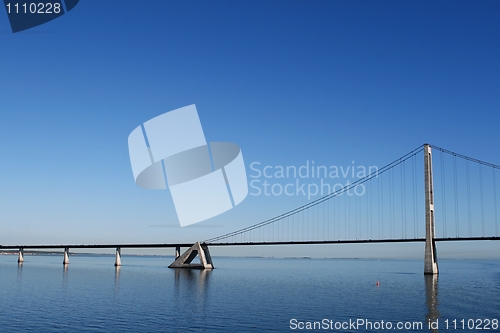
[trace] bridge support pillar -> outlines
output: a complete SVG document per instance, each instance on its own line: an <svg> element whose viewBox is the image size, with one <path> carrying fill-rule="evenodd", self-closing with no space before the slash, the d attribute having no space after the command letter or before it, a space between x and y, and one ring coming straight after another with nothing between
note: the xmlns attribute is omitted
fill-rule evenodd
<svg viewBox="0 0 500 333"><path fill-rule="evenodd" d="M202 269L214 269L213 265L209 250L207 245L197 242L192 246L188 250L178 257L176 259L172 264L167 267L171 268L179 268ZM197 256L199 257L200 263L198 264L193 264L191 263Z"/></svg>
<svg viewBox="0 0 500 333"><path fill-rule="evenodd" d="M121 249L122 248L118 247L116 249L116 257L114 266L121 266Z"/></svg>
<svg viewBox="0 0 500 333"><path fill-rule="evenodd" d="M70 264L69 263L69 249L67 246L64 250L63 266L64 265Z"/></svg>
<svg viewBox="0 0 500 333"><path fill-rule="evenodd" d="M24 261L24 253L23 248L20 248L19 251L18 259L18 263L23 263Z"/></svg>
<svg viewBox="0 0 500 333"><path fill-rule="evenodd" d="M432 153L431 148L428 144L424 144L424 163L425 185L425 195L426 239L425 246L424 269L424 274L438 274L438 269L436 248L435 239L434 200L432 166Z"/></svg>
<svg viewBox="0 0 500 333"><path fill-rule="evenodd" d="M175 259L179 258L180 254L180 246L176 246L175 249Z"/></svg>

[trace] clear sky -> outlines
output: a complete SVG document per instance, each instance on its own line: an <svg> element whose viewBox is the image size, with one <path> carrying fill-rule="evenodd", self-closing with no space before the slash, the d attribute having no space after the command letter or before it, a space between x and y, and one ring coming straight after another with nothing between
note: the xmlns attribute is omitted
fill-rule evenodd
<svg viewBox="0 0 500 333"><path fill-rule="evenodd" d="M144 190L135 185L128 156L127 137L134 128L159 114L195 103L208 141L232 141L241 147L247 170L253 161L266 165L302 165L310 160L323 165L384 165L426 142L499 165L500 65L500 1L487 1L112 1L82 0L71 12L49 23L13 35L5 11L0 11L0 110L2 125L0 136L0 244L123 243L163 243L201 240L262 221L308 201L307 196L283 197L250 196L233 210L189 228L180 228L170 194L166 191ZM335 247L337 252L363 254L365 247ZM419 244L415 255L424 256Z"/></svg>

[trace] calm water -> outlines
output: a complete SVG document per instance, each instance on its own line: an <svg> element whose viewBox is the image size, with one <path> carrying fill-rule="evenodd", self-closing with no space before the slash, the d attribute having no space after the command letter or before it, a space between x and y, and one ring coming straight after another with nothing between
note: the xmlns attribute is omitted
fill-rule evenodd
<svg viewBox="0 0 500 333"><path fill-rule="evenodd" d="M290 329L290 320L295 318L299 322L330 320L332 325L358 319L370 320L376 327L376 322L424 322L423 329L404 329L400 331L429 331L426 321L439 319L439 331L446 331L444 320L457 319L457 330L467 331L467 319L500 319L500 261L441 260L439 280L423 278L423 261L379 260L353 260L214 258L215 271L174 270L166 268L173 258L165 257L122 257L123 266L115 271L113 257L96 257L72 256L70 266L63 270L62 256L26 256L23 266L18 266L16 256L0 256L0 332L274 332L299 331ZM381 331L361 326L356 330L351 327L341 331ZM461 329L461 319L465 319L465 330Z"/></svg>

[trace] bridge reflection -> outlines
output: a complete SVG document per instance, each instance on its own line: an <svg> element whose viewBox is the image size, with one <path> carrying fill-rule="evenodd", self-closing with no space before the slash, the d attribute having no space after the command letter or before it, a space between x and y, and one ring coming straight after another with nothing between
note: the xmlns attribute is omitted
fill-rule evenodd
<svg viewBox="0 0 500 333"><path fill-rule="evenodd" d="M195 288L197 289L198 293L205 292L208 286L211 270L195 270L179 268L174 270L175 280L175 290L178 291L180 290L182 286L181 284L185 284L186 287L190 289Z"/></svg>
<svg viewBox="0 0 500 333"><path fill-rule="evenodd" d="M18 285L22 279L22 274L23 262L18 262L17 279Z"/></svg>
<svg viewBox="0 0 500 333"><path fill-rule="evenodd" d="M114 295L116 298L118 294L119 294L120 288L120 274L121 266L115 266L115 271L114 280L115 284Z"/></svg>
<svg viewBox="0 0 500 333"><path fill-rule="evenodd" d="M191 307L195 307L199 309L204 313L207 305L208 293L210 282L210 277L212 273L212 270L203 269L199 270L176 268L174 272L174 296L178 303L185 304Z"/></svg>

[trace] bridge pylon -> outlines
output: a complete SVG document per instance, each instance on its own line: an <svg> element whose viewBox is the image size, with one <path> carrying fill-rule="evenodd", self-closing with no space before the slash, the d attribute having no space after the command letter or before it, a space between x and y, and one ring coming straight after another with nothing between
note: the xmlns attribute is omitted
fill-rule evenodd
<svg viewBox="0 0 500 333"><path fill-rule="evenodd" d="M435 240L435 226L434 203L433 172L432 174L432 150L429 144L424 144L424 161L425 195L426 239L425 246L424 269L424 274L438 274L437 254Z"/></svg>

